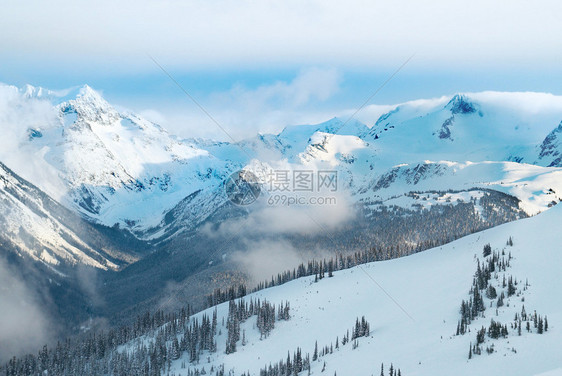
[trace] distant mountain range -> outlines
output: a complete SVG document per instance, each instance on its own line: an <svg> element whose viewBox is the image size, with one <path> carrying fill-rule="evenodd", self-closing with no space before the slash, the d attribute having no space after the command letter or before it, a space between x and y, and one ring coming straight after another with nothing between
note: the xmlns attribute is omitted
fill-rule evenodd
<svg viewBox="0 0 562 376"><path fill-rule="evenodd" d="M258 164L277 169L284 160L291 169L330 168L340 171L341 185L359 200L371 198L361 194L379 187L376 182L389 174L403 175L419 166L428 166L422 171L417 169L417 179L402 181L416 190L420 181L440 180L438 189L483 185L492 186L521 199L530 215L544 209L554 196L545 197L534 189L528 192L514 181L523 178L528 180L557 171L535 167L559 167L561 148L559 135L562 131L562 100L546 94L532 93L479 93L405 103L384 115L371 128L355 120L347 122L337 118L318 125L289 126L277 135L261 135L235 143L193 139L183 140L169 134L162 128L134 114L119 112L87 85L62 95L43 89L28 86L22 89L12 88L26 101L46 101L52 105L58 121L50 124L30 123L27 129L28 138L21 141L22 158L33 158L57 175L64 192L56 191L32 175L24 177L87 220L109 226L118 225L145 239L170 236L164 217L187 197L198 192L212 192L220 188L226 177L236 170ZM194 210L189 219L191 227L207 218L222 202L209 204L210 208ZM217 192L214 199L224 202L224 197ZM513 170L523 176L513 177ZM384 200L390 195L378 195ZM446 182L442 175L450 175Z"/></svg>

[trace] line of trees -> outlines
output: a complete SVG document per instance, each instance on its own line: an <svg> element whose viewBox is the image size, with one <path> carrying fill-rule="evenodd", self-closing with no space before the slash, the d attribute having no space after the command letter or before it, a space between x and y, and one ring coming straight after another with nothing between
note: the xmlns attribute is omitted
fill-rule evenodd
<svg viewBox="0 0 562 376"><path fill-rule="evenodd" d="M529 287L528 281L519 284L517 278L506 273L512 260L511 252L505 253L505 248L500 252L493 251L490 244L485 244L483 250L484 261L482 263L477 258L477 267L469 294L471 298L462 301L460 311L461 318L457 323L456 335L465 335L471 322L479 317L483 317L487 306L492 307L495 301L497 316L499 308L504 306L504 300L513 296L521 296ZM521 312L516 312L513 322L505 324L491 318L488 328L483 326L476 331L476 338L474 344L470 343L468 356L469 360L475 355L480 355L483 351L481 345L486 342L486 338L493 340L509 337L510 331L517 331L518 336L522 335L523 325L528 332L533 332L530 324L534 324L535 333L542 334L548 330L548 321L546 316L542 317L535 312L531 315L527 314L523 304ZM493 343L485 348L486 353L491 354L495 352ZM506 243L506 247L513 247L513 239L510 235ZM491 281L493 277L497 282L495 287ZM500 281L498 273L504 272ZM489 299L489 304L485 302L484 298ZM524 302L524 296L520 299Z"/></svg>
<svg viewBox="0 0 562 376"><path fill-rule="evenodd" d="M227 318L227 329L226 352L228 354L236 352L238 342L242 339L242 345L245 345L245 335L240 333L240 324L244 322L249 318L253 316L257 316L256 321L256 326L260 333L260 339L267 337L274 328L277 321L290 319L290 302L281 302L276 310L276 305L270 303L266 300L252 299L248 303L243 297L237 301L231 300L229 303L229 310Z"/></svg>
<svg viewBox="0 0 562 376"><path fill-rule="evenodd" d="M175 314L166 314L160 311L154 314L146 313L137 317L134 323L106 333L95 333L81 339L69 340L52 348L44 346L37 355L30 354L22 357L12 357L0 371L7 376L34 375L75 375L158 376L164 374L170 370L172 362L183 357L182 368L186 368L188 363L198 364L203 356L217 351L217 341L216 336L220 333L216 306L211 315L204 314L200 317L191 317L191 308L187 307ZM226 353L235 352L238 342L245 344L244 333L240 334L240 323L256 315L256 326L263 337L267 337L274 328L276 321L290 319L290 302L283 302L276 306L265 300L255 299L230 300L226 326L227 332ZM224 367L219 367L213 370L216 375L224 375Z"/></svg>
<svg viewBox="0 0 562 376"><path fill-rule="evenodd" d="M318 361L322 358L340 348L340 344L339 337L336 337L335 346L331 343L320 348L316 340L312 357L307 352L304 356L300 347L293 353L293 358L289 351L286 359L282 359L277 363L267 365L260 370L260 376L296 376L303 371L308 371L310 375L311 364ZM358 348L358 337L365 337L370 335L370 325L364 316L360 320L357 316L355 324L351 330L346 332L342 338L341 344L344 346L349 343L353 343L352 349ZM396 371L392 366L389 375L395 376L402 375ZM325 369L326 363L324 362L322 373Z"/></svg>

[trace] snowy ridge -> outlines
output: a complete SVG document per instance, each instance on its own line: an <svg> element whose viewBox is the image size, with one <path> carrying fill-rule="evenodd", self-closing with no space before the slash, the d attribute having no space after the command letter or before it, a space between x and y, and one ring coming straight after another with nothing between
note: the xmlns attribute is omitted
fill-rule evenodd
<svg viewBox="0 0 562 376"><path fill-rule="evenodd" d="M367 201L377 198L385 200L391 197L405 195L411 191L421 192L435 190L443 191L452 190L465 190L475 187L492 189L509 194L520 199L522 208L529 214L536 214L558 203L562 197L562 171L558 168L549 168L513 162L500 162L462 163L442 161L438 162L427 161L416 165L403 165L392 169L383 175L377 176L358 193L362 200Z"/></svg>
<svg viewBox="0 0 562 376"><path fill-rule="evenodd" d="M0 222L2 226L2 239L9 242L17 247L18 251L24 253L33 259L52 266L58 266L61 262L73 265L78 263L102 269L117 269L118 266L85 243L80 236L61 222L57 215L53 210L57 204L39 191L13 174L13 172L0 163Z"/></svg>
<svg viewBox="0 0 562 376"><path fill-rule="evenodd" d="M562 121L558 127L548 134L540 146L540 152L538 158L544 163L548 163L548 166L559 166L562 164L561 147L561 143L560 136L562 132Z"/></svg>

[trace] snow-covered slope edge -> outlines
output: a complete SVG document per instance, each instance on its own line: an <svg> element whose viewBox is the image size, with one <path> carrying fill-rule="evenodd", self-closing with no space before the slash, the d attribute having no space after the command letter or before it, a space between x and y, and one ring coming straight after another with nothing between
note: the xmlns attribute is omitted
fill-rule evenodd
<svg viewBox="0 0 562 376"><path fill-rule="evenodd" d="M112 244L107 241L107 237L75 214L63 207L43 192L20 177L0 162L0 224L2 228L0 235L0 245L27 256L56 270L64 266L72 266L77 264L86 265L105 270L109 269L116 270L119 266L136 260L134 253L128 254L118 251L118 239L113 232Z"/></svg>
<svg viewBox="0 0 562 376"><path fill-rule="evenodd" d="M303 278L247 296L246 301L257 298L276 304L287 301L291 307L291 320L277 322L269 337L261 339L253 316L240 326L245 333L245 345L239 342L235 353L225 355L227 328L221 325L228 315L228 303L218 305L218 327L222 333L217 336L217 353L202 352L199 364L189 363L188 353L171 363L174 375L187 375L189 371L217 369L223 364L227 374L240 375L247 371L258 376L260 368L287 358L287 350L292 354L298 348L312 356L316 341L320 347L332 345L354 326L356 318L364 315L370 324L371 334L367 337L358 339L358 348L348 344L312 363L311 374L320 374L323 367L327 375L370 375L380 373L380 363L392 363L400 367L403 375L449 375L453 372L458 375L493 374L532 375L560 369L559 344L562 340L562 293L559 288L559 271L562 267L561 249L562 235L556 228L562 219L562 207L556 207L538 216L503 225L419 254L389 261L373 263L338 272L315 283L313 278ZM483 260L482 249L489 242L495 252L512 256L509 268L492 275L491 284L495 284L499 294L507 289L500 288L503 275L516 277L518 294L508 297L496 316L496 300L484 298L487 310L469 326L471 333L455 336L461 301L468 299L478 259ZM509 337L495 340L486 336L483 348L494 344L495 352L489 355L484 351L468 360L469 346L476 343L476 330L490 325L490 318L508 325ZM520 314L523 304L528 314L535 312L548 318L548 331L538 335L531 321L531 333L523 329L521 336L511 327L516 313ZM203 315L212 316L213 308L191 317L200 321ZM514 246L505 245L510 236ZM132 351L137 341L133 341L128 349ZM144 336L143 341L152 341ZM524 288L526 280L530 285Z"/></svg>

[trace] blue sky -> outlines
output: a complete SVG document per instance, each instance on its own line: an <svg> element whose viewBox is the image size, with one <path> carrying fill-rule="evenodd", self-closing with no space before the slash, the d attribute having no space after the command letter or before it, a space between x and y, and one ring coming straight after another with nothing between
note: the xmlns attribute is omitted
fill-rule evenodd
<svg viewBox="0 0 562 376"><path fill-rule="evenodd" d="M278 131L283 125L324 120L337 115L344 117L365 100L411 55L416 55L373 100L374 104L389 104L462 92L489 90L512 91L542 91L562 95L562 68L555 63L562 60L562 26L557 17L562 11L562 4L552 1L441 1L398 0L391 2L352 0L345 3L333 1L195 1L191 0L70 2L65 0L6 2L0 15L0 34L1 82L20 86L27 83L57 89L87 84L102 92L110 102L143 114L182 136L222 137L211 123L159 69L146 54L151 55L160 63L227 128L239 138L258 132ZM358 114L361 121L373 122L376 112Z"/></svg>

